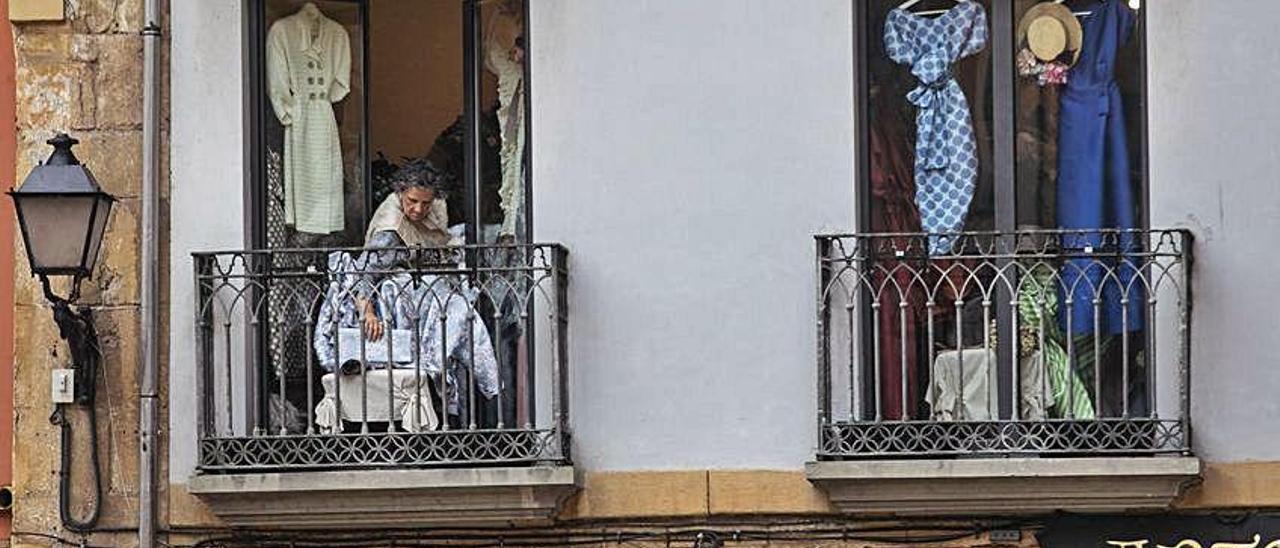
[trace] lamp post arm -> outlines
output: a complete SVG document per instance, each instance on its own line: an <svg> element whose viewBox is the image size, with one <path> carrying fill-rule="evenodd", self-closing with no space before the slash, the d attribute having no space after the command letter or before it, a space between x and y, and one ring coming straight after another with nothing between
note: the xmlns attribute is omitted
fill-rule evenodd
<svg viewBox="0 0 1280 548"><path fill-rule="evenodd" d="M78 378L76 384L76 402L93 406L97 368L101 354L91 310L87 307L81 307L73 312L69 301L56 299L53 303L53 316L61 337L67 342L71 356L72 366Z"/></svg>
<svg viewBox="0 0 1280 548"><path fill-rule="evenodd" d="M50 419L60 430L59 513L62 524L72 531L87 532L96 528L101 512L103 491L98 443L95 395L96 380L101 351L91 309L84 306L72 310L72 304L78 297L79 277L73 278L71 295L67 298L59 297L52 290L48 277L41 274L40 278L45 296L52 305L53 319L58 328L60 337L67 342L71 357L71 366L75 372L75 403L85 406L88 416L89 442L94 492L88 515L84 520L74 516L71 509L72 428L66 415L68 404L58 404Z"/></svg>

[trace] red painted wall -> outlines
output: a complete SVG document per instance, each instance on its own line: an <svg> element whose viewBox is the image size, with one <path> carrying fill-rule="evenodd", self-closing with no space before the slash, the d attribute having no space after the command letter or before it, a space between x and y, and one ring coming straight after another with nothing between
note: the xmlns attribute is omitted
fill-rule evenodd
<svg viewBox="0 0 1280 548"><path fill-rule="evenodd" d="M14 319L14 242L15 218L10 200L5 197L0 208L0 485L12 485L13 429ZM15 174L16 164L16 67L13 34L8 15L8 0L0 0L0 64L0 187L16 186ZM11 517L9 511L0 512L0 539L9 539L11 528Z"/></svg>

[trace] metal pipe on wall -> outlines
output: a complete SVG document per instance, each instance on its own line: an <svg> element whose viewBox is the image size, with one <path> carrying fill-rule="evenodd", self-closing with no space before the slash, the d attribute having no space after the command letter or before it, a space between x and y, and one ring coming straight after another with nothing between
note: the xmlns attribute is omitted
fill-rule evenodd
<svg viewBox="0 0 1280 548"><path fill-rule="evenodd" d="M140 372L139 413L139 482L138 547L153 548L155 539L155 497L157 410L158 399L159 281L160 271L158 214L159 210L160 113L162 33L160 23L160 0L145 0L145 24L142 31L144 67L143 72L143 130L141 260L141 316L142 368Z"/></svg>

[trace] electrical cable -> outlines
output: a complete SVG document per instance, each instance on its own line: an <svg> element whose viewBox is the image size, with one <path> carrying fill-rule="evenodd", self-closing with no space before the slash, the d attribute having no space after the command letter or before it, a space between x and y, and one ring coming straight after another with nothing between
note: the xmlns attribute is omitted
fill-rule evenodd
<svg viewBox="0 0 1280 548"><path fill-rule="evenodd" d="M102 487L98 442L96 406L90 403L87 408L91 447L90 454L94 491L94 497L88 517L82 520L73 516L70 507L71 491L72 445L73 439L70 422L65 415L65 406L60 404L51 417L51 422L59 426L61 438L59 484L59 513L62 523L70 530L82 533L92 531L96 526L101 515Z"/></svg>
<svg viewBox="0 0 1280 548"><path fill-rule="evenodd" d="M79 378L86 382L82 390L77 390L75 401L86 407L88 422L94 496L87 519L80 519L74 516L71 510L71 483L73 438L71 426L66 410L69 404L58 404L50 418L50 422L60 427L59 513L62 524L69 530L80 533L89 532L95 528L100 518L103 498L97 415L94 395L98 378L99 361L102 355L90 310L82 307L78 314L71 311L70 301L57 298L46 288L46 292L53 301L54 319L62 336L67 342L71 352L73 368Z"/></svg>
<svg viewBox="0 0 1280 548"><path fill-rule="evenodd" d="M47 540L52 540L60 545L81 548L113 548L109 546L97 545L74 541L56 535L36 532L18 531L12 531L10 534L15 537L28 537L39 538Z"/></svg>
<svg viewBox="0 0 1280 548"><path fill-rule="evenodd" d="M810 540L846 540L868 542L889 542L902 545L931 544L969 538L990 530L1023 526L1021 521L986 525L971 524L967 526L915 525L878 526L858 529L823 527L808 529L742 528L695 528L659 531L603 531L547 529L538 532L504 530L483 532L479 530L464 531L456 529L452 532L437 530L411 532L356 535L337 538L331 533L322 536L302 532L248 533L205 540L193 546L200 548L244 547L267 548L309 548L327 546L337 548L364 548L383 547L393 542L396 546L415 547L462 546L477 548L530 548L628 543L662 538L691 543L717 537L720 546L755 541ZM903 538L900 534L908 531L917 532L930 529L938 534Z"/></svg>

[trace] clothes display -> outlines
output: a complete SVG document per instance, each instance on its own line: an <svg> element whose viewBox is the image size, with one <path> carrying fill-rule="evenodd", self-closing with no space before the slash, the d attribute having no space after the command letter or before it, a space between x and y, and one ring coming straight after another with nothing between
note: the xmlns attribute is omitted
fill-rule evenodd
<svg viewBox="0 0 1280 548"><path fill-rule="evenodd" d="M1089 420L1120 415L1125 390L1131 403L1145 398L1145 337L1147 296L1143 293L1141 240L1114 229L1136 229L1140 217L1138 161L1129 151L1137 134L1125 125L1126 109L1141 92L1139 48L1126 46L1138 18L1127 4L1113 0L1027 1L992 8L1013 40L1013 49L988 60L985 1L936 2L918 14L888 1L868 3L867 19L873 28L883 23L883 46L873 41L865 50L867 117L866 149L870 220L862 228L878 236L868 240L865 283L870 307L861 341L869 365L859 380L874 384L876 420L1055 420ZM1030 229L1053 236L1040 247L1009 258L1016 274L1000 264L1004 227L1029 225L1066 229L1063 233ZM1013 133L1013 165L998 165L990 147L1007 137L982 129L983 120L999 120L1008 108L1014 122L992 130ZM1002 284L1012 282L1013 314L994 314L998 307L979 288ZM991 80L991 71L1014 70L1013 95L999 103L1001 82ZM995 373L997 359L983 348L1001 352L999 362L1016 368L1016 387ZM996 324L1016 338L1016 344L998 344L983 322ZM993 406L997 394L1016 405L1015 415L998 416ZM963 246L947 233L974 231ZM977 233L987 230L998 231L994 246ZM995 171L1014 173L1012 182L995 177ZM996 202L1014 205L997 213ZM904 235L919 232L918 243Z"/></svg>
<svg viewBox="0 0 1280 548"><path fill-rule="evenodd" d="M313 337L313 347L318 362L325 371L332 373L340 369L339 328L360 328L362 315L357 303L364 298L370 298L382 319L393 329L407 329L417 333L415 361L407 364L393 363L391 369L418 369L437 381L443 376L448 387L447 409L450 415L465 416L469 408L467 383L474 382L478 393L487 398L497 395L499 383L497 363L489 333L481 317L474 309L479 293L456 276L399 273L386 274L395 271L401 261L400 253L367 251L357 258L343 251L330 253L328 261L329 284L321 304ZM401 244L392 231L378 232L385 239L370 243L368 247L379 247L378 243ZM387 363L366 361L366 369L387 369ZM381 272L385 274L375 275L365 272Z"/></svg>
<svg viewBox="0 0 1280 548"><path fill-rule="evenodd" d="M968 421L987 421L998 417L995 370L997 360L995 350L976 349L952 350L939 353L935 359L932 369L931 382L926 399L933 411L932 416L934 420L947 421L961 420Z"/></svg>
<svg viewBox="0 0 1280 548"><path fill-rule="evenodd" d="M276 116L284 129L283 187L285 219L299 232L325 234L344 230L343 162L338 125L332 104L344 99L350 90L351 50L349 34L340 24L327 17L311 2L298 11L273 23L267 35L266 68L269 100Z"/></svg>
<svg viewBox="0 0 1280 548"><path fill-rule="evenodd" d="M1131 234L1105 240L1097 229L1132 229L1137 227L1135 195L1122 97L1114 73L1117 50L1126 43L1135 24L1135 14L1123 1L1094 2L1087 10L1092 14L1084 20L1084 40L1080 60L1071 70L1068 83L1062 92L1059 122L1057 221L1062 229L1086 231L1064 236L1063 246L1075 254L1122 253L1134 250L1136 243ZM1114 334L1142 329L1144 297L1139 283L1134 283L1135 272L1131 262L1100 257L1068 259L1061 270L1062 300L1072 299L1074 304L1062 318L1064 329L1070 317L1070 335L1095 333L1094 299L1100 300L1101 312L1096 334Z"/></svg>
<svg viewBox="0 0 1280 548"><path fill-rule="evenodd" d="M269 394L280 400L279 429L305 429L309 410L325 432L360 416L345 393L364 376L333 374L333 367L353 360L369 362L370 382L392 383L374 398L393 397L394 409L368 409L370 419L403 416L402 400L426 392L450 410L422 429L441 423L488 426L523 424L534 410L527 300L534 280L524 274L530 257L519 248L461 250L453 246L522 240L529 228L525 207L528 177L524 0L483 1L471 15L462 4L405 2L370 11L360 2L265 0L259 8L265 23L251 41L263 45L257 59L265 70L254 100L273 113L261 120L260 211L271 268L265 287L265 368L272 373ZM407 167L427 165L436 176L423 183L435 192L424 220L415 222L405 217L395 191ZM369 313L387 321L382 337L359 354ZM415 251L372 249L335 259L328 252L353 247L449 247ZM384 293L406 295L425 302L415 307L382 299ZM478 31L474 41L459 40L460 21ZM419 373L430 381L417 385L399 372ZM442 275L431 277L407 267L427 265ZM321 405L310 399L319 386L326 390ZM479 117L462 114L473 98ZM345 286L334 287L335 272L343 272ZM460 97L472 76L479 85ZM478 64L461 67L458 62L475 56ZM463 261L474 270L456 269Z"/></svg>
<svg viewBox="0 0 1280 548"><path fill-rule="evenodd" d="M523 67L520 21L499 7L489 11L483 27L484 66L497 77L498 108L497 115L501 137L501 146L500 150L502 182L498 191L504 216L500 233L503 236L515 236L523 222L525 125Z"/></svg>
<svg viewBox="0 0 1280 548"><path fill-rule="evenodd" d="M1046 418L1050 412L1057 418L1068 417L1082 420L1093 419L1095 415L1090 388L1073 370L1067 353L1062 346L1062 335L1057 326L1058 303L1055 271L1043 263L1036 263L1026 272L1017 293L1018 315L1020 330L1020 371L1023 376L1022 382L1023 418L1030 420ZM1028 375L1036 371L1036 380L1028 383ZM1046 382L1039 381L1040 375L1047 375Z"/></svg>
<svg viewBox="0 0 1280 548"><path fill-rule="evenodd" d="M964 92L953 76L952 66L958 59L975 54L985 47L988 34L986 11L977 1L964 1L934 19L925 18L900 9L891 10L886 20L884 41L886 54L894 61L910 67L919 84L906 98L918 108L915 171L916 199L923 229L930 233L930 253L936 256L949 253L954 242L941 233L962 231L974 192L979 167L971 113Z"/></svg>

